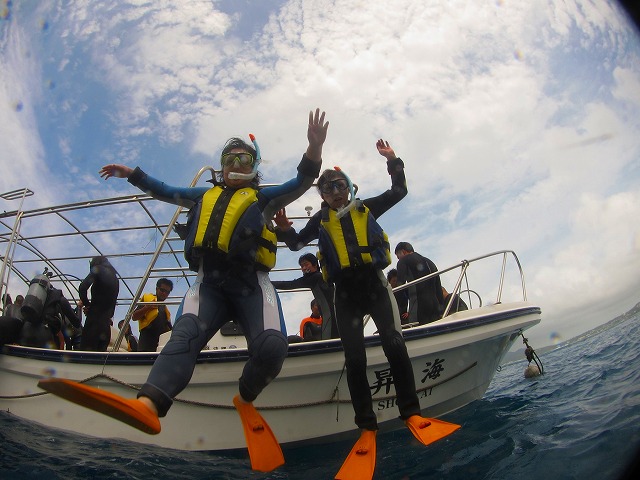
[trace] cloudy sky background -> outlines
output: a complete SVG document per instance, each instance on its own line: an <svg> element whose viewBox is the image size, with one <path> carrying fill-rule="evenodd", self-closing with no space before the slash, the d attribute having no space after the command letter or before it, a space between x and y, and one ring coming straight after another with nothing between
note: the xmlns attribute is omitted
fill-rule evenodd
<svg viewBox="0 0 640 480"><path fill-rule="evenodd" d="M393 244L405 240L441 267L497 250L515 249L525 270L528 297L543 308L543 323L527 334L535 347L572 337L620 314L640 300L640 44L637 32L617 2L597 1L467 2L400 0L386 2L346 1L52 1L0 3L0 193L25 186L36 192L24 205L28 208L136 192L126 181L102 181L96 173L103 164L114 162L137 166L173 185L187 185L202 165L212 165L227 137L255 134L261 146L265 182L278 182L290 178L305 147L308 110L318 107L326 111L330 126L323 157L326 166L340 165L359 186L363 198L388 189L389 179L374 143L384 137L405 162L410 196L380 219ZM283 295L290 332L295 332L311 298ZM306 205L319 206L318 196L312 191L288 210L302 216ZM294 267L297 254L282 262ZM17 208L2 202L2 210Z"/></svg>

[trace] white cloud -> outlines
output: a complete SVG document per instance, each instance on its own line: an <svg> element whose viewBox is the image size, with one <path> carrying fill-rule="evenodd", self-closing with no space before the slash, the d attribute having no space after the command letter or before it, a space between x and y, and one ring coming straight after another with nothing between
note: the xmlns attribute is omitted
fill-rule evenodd
<svg viewBox="0 0 640 480"><path fill-rule="evenodd" d="M593 308L594 298L603 305L634 290L610 287L621 283L637 286L638 232L632 228L638 192L638 145L640 97L638 41L620 21L619 10L605 3L563 2L502 2L468 3L397 1L392 3L349 1L286 2L263 18L253 20L245 8L209 2L114 2L86 1L68 2L52 17L48 40L61 46L50 51L60 79L77 86L77 94L43 101L38 38L18 30L19 14L11 25L14 41L10 50L3 45L0 97L9 105L13 98L30 98L20 114L3 108L1 120L12 157L30 159L21 175L35 176L38 168L54 164L49 143L43 145L31 105L46 104L66 122L55 135L67 169L88 188L87 196L127 191L127 184L101 184L94 173L104 161L151 164L157 177L188 183L204 158L209 164L228 136L256 134L265 158L264 171L267 182L288 179L306 146L307 111L318 106L326 111L331 124L324 152L325 166L341 165L359 186L363 197L374 195L389 187L383 160L375 150L376 138L388 140L405 162L411 195L380 220L395 241L408 240L442 267L468 257L503 248L514 248L521 256L529 282L531 299L539 300L553 318L567 303ZM77 154L79 138L90 138L106 135L90 159ZM312 191L290 209L308 206L318 207L318 196ZM33 43L31 58L22 58L16 45ZM308 302L302 301L294 306L306 314ZM96 83L102 90L84 88L84 83ZM248 24L261 30L243 30Z"/></svg>

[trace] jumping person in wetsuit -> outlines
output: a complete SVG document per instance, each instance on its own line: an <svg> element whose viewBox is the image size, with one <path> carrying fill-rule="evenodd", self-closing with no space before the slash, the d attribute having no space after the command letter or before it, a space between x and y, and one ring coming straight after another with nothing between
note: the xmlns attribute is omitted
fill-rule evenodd
<svg viewBox="0 0 640 480"><path fill-rule="evenodd" d="M97 351L106 351L110 340L112 320L115 310L119 289L119 283L116 271L105 256L95 256L90 262L90 272L84 280L80 283L78 291L86 317L80 344L80 350ZM90 287L91 299L87 295Z"/></svg>
<svg viewBox="0 0 640 480"><path fill-rule="evenodd" d="M309 114L308 137L309 145L298 167L298 175L282 185L259 189L258 161L260 151L236 137L226 142L221 155L222 171L215 186L184 188L169 186L149 176L139 168L134 169L121 165L105 165L99 174L106 179L111 177L128 178L129 182L159 200L191 208L186 234L185 256L191 268L198 272L196 283L188 290L180 307L170 340L161 351L138 395L138 402L128 401L129 406L146 417L153 415L155 419L150 433L156 433L161 429L157 417L164 417L172 404L172 399L186 387L192 375L199 352L229 318L237 320L247 339L249 358L239 380L239 395L233 401L241 416L262 391L280 372L288 347L283 318L276 293L267 274L275 263L276 238L268 227L275 213L302 195L312 185L320 170L322 149L328 128L324 113L317 110ZM273 469L285 462L281 460L255 469ZM249 444L249 452L254 466L254 455ZM244 431L248 444L250 432Z"/></svg>
<svg viewBox="0 0 640 480"><path fill-rule="evenodd" d="M273 286L277 289L282 290L290 290L302 288L310 288L322 314L322 325L320 337L317 340L323 339L338 338L338 332L333 311L333 285L329 285L323 278L316 256L310 253L306 253L299 258L299 264L303 273L303 277L288 281L272 281ZM286 216L284 209L277 213L275 218L277 222L281 220L277 217Z"/></svg>
<svg viewBox="0 0 640 480"><path fill-rule="evenodd" d="M278 240L284 241L291 250L298 250L318 238L320 265L329 282L335 284L335 310L337 324L345 355L348 385L355 414L355 423L364 431L360 440L375 451L375 433L378 428L376 415L373 409L371 389L366 374L367 363L363 333L363 316L370 314L377 327L385 354L389 362L397 396L397 403L401 417L414 432L415 422L425 423L420 414L420 406L416 390L413 370L402 335L398 308L390 286L382 271L391 261L388 239L375 220L407 195L404 165L387 142L380 139L376 144L379 153L387 159L387 171L391 177L392 187L380 195L360 201L353 198L354 192L349 178L340 170L325 170L318 180L317 187L323 200L321 210L312 216L298 234L286 218L276 218ZM348 195L351 187L351 203Z"/></svg>

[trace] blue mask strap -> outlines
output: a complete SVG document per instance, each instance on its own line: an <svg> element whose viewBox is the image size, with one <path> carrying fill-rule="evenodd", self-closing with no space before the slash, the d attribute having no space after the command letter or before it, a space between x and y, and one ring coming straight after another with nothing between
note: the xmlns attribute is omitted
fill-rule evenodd
<svg viewBox="0 0 640 480"><path fill-rule="evenodd" d="M345 178L347 182L350 192L350 201L347 205L343 207L338 209L336 215L338 219L339 219L346 215L350 210L354 208L356 201L354 187L352 182L348 175L341 170L339 166L335 166L334 169L342 174Z"/></svg>
<svg viewBox="0 0 640 480"><path fill-rule="evenodd" d="M256 151L256 157L254 163L252 172L247 174L240 173L234 172L229 173L229 178L233 179L252 180L257 174L258 166L261 162L261 156L259 147L254 135L252 134L248 134L253 144Z"/></svg>

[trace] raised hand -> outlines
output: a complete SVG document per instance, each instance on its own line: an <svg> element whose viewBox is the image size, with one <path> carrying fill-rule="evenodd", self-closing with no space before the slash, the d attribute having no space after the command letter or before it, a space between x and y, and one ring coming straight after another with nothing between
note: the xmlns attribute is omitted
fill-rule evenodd
<svg viewBox="0 0 640 480"><path fill-rule="evenodd" d="M112 177L121 178L129 178L133 171L130 167L124 165L114 164L110 164L102 167L103 168L99 171L99 175L106 180Z"/></svg>
<svg viewBox="0 0 640 480"><path fill-rule="evenodd" d="M274 221L277 226L280 230L285 231L289 229L293 223L288 218L286 215L286 209L282 209L277 211L274 217Z"/></svg>
<svg viewBox="0 0 640 480"><path fill-rule="evenodd" d="M391 160L397 158L394 151L390 146L388 142L384 141L383 139L379 139L376 143L376 146L380 154L389 160Z"/></svg>
<svg viewBox="0 0 640 480"><path fill-rule="evenodd" d="M310 110L307 136L309 143L306 154L308 158L315 162L321 163L322 159L322 148L326 138L329 122L325 122L325 112L320 113L319 107L314 112Z"/></svg>
<svg viewBox="0 0 640 480"><path fill-rule="evenodd" d="M321 146L325 142L329 123L324 121L325 117L325 112L320 113L319 107L315 112L311 111L309 113L308 138L309 144L313 146Z"/></svg>

